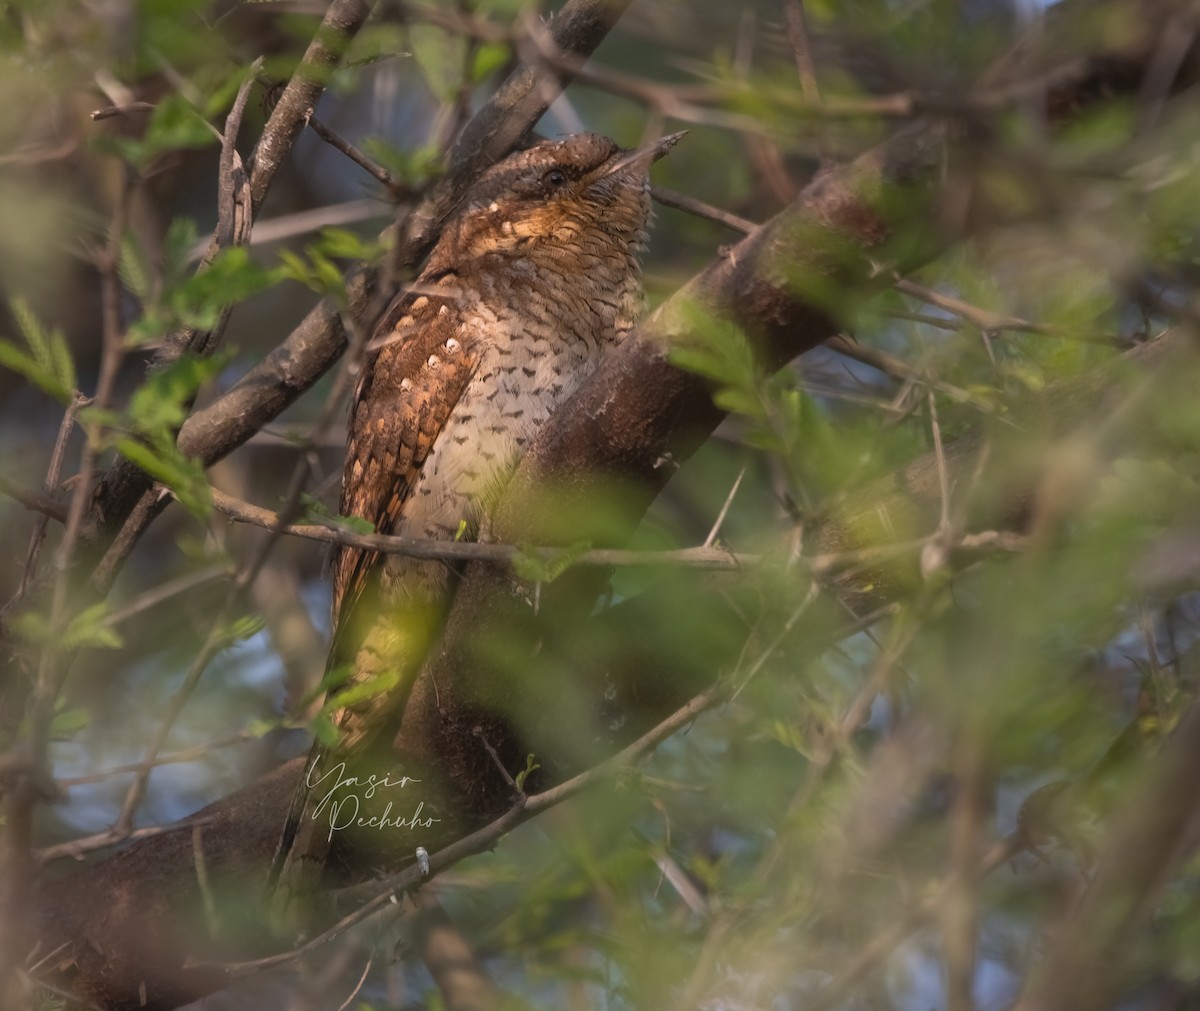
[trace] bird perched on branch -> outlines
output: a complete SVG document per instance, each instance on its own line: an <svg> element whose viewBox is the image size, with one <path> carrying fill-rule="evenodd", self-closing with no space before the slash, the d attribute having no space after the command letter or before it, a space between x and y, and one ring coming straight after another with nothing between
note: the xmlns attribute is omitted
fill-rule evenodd
<svg viewBox="0 0 1200 1011"><path fill-rule="evenodd" d="M450 219L417 282L390 306L371 341L353 401L339 511L371 522L377 532L424 538L486 537L487 508L540 428L593 368L604 350L621 342L639 316L643 293L640 263L650 217L648 168L677 142L681 133L629 152L602 136L584 133L515 153L486 172L469 191L459 212ZM327 767L395 733L418 670L448 603L450 574L445 564L339 546L332 559L334 632L329 667L333 683L328 709L338 730L338 743L322 762ZM285 901L323 860L329 833L316 812L311 791L303 781L275 863Z"/></svg>

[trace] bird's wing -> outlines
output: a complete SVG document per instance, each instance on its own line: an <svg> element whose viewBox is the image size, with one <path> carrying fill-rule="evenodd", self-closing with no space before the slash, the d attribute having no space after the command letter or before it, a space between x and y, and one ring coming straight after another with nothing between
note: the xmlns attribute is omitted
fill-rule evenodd
<svg viewBox="0 0 1200 1011"><path fill-rule="evenodd" d="M443 296L430 291L390 308L372 342L383 345L365 361L352 407L340 504L340 514L368 519L379 534L394 531L427 456L471 378L479 358L479 345L463 332L461 314L451 294ZM339 545L332 559L334 631L343 625L367 584L379 557L377 552ZM452 291L453 278L440 281Z"/></svg>

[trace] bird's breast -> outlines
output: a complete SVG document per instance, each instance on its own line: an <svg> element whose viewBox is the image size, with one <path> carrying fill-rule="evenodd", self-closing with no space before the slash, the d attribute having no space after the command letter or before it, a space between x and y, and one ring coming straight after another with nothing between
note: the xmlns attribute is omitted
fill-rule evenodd
<svg viewBox="0 0 1200 1011"><path fill-rule="evenodd" d="M483 300L464 319L461 340L479 344L481 355L475 372L434 443L401 516L400 533L410 536L444 539L457 536L465 524L472 533L477 530L518 461L546 421L596 364L603 349L617 342L627 328L617 320L618 313L601 306L605 319L564 292L556 306L544 298Z"/></svg>

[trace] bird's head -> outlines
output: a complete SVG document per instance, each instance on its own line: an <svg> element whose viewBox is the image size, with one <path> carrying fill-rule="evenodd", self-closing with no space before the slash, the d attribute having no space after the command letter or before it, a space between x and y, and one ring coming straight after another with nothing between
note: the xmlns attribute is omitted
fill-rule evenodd
<svg viewBox="0 0 1200 1011"><path fill-rule="evenodd" d="M535 259L544 251L557 258L573 248L586 252L596 242L614 243L638 252L644 243L650 212L648 172L651 164L668 152L683 134L677 133L634 150L623 150L607 137L582 132L559 141L542 143L511 155L488 170L468 193L463 209L449 225L438 245L447 258L459 261L490 257L526 256Z"/></svg>

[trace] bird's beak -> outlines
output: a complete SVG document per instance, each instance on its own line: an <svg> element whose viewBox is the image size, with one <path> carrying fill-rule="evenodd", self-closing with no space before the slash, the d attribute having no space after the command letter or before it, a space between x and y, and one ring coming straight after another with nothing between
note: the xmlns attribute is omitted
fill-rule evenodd
<svg viewBox="0 0 1200 1011"><path fill-rule="evenodd" d="M636 166L644 170L668 153L688 131L684 130L664 136L658 140L633 150L620 153L601 170L600 179Z"/></svg>

